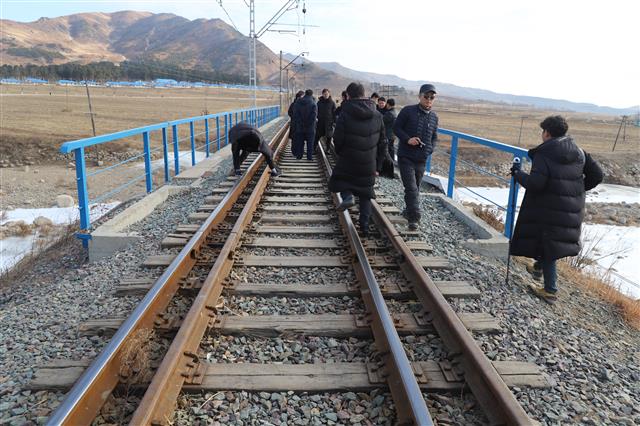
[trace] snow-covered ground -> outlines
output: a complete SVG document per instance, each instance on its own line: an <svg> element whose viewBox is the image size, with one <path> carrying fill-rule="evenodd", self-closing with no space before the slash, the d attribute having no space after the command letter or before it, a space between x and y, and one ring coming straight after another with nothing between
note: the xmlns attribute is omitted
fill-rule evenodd
<svg viewBox="0 0 640 426"><path fill-rule="evenodd" d="M640 188L609 184L601 184L591 191L587 192L586 203L640 203ZM455 196L458 201L465 202L471 202L486 205L490 205L486 198L505 208L508 202L509 188L487 187L470 187L468 188L456 188L456 192ZM525 190L522 187L518 192L518 206L522 201Z"/></svg>
<svg viewBox="0 0 640 426"><path fill-rule="evenodd" d="M591 251L589 257L596 261L602 271L610 271L610 279L624 292L635 298L640 300L640 262L640 227L630 227L596 224L584 224L582 231L582 240L583 250Z"/></svg>
<svg viewBox="0 0 640 426"><path fill-rule="evenodd" d="M179 162L181 170L192 166L191 151L179 151ZM160 159L152 161L151 166L153 170L158 169L164 167L164 159L160 157ZM207 158L205 151L195 151L195 155L196 163L197 164ZM168 157L169 161L170 168L174 169L173 168L175 163L173 152L170 152ZM135 164L136 167L144 169L145 165L144 161Z"/></svg>
<svg viewBox="0 0 640 426"><path fill-rule="evenodd" d="M35 252L44 248L53 242L50 238L42 238L38 235L29 235L22 237L11 237L0 240L0 272L9 269L30 253ZM38 217L42 216L48 218L56 225L66 225L71 224L79 220L79 215L78 206L66 208L53 207L49 208L25 209L17 209L5 212L1 221L0 219L0 226L10 222L23 220L26 224L31 224ZM95 221L117 206L119 202L104 204L96 204L90 205L90 211L91 221Z"/></svg>
<svg viewBox="0 0 640 426"><path fill-rule="evenodd" d="M583 246L589 248L593 247L590 257L596 261L601 271L610 271L610 279L624 292L635 298L640 299L640 265L637 259L640 259L640 227L632 227L592 224L583 224ZM608 184L602 184L587 193L586 203L640 203L640 188ZM456 188L455 200L465 203L472 203L495 207L488 199L502 207L506 207L510 188L482 187L472 187L468 188ZM525 191L521 188L518 195L518 207L521 204ZM498 211L497 215L503 222L505 216L504 211Z"/></svg>

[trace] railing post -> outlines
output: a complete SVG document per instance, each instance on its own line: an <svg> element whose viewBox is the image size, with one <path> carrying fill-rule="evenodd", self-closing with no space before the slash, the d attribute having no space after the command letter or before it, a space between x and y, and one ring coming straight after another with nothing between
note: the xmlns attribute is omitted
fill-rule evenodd
<svg viewBox="0 0 640 426"><path fill-rule="evenodd" d="M510 239L513 231L513 229L517 207L518 194L519 186L514 177L510 178L510 184L509 195L506 214L505 222L504 235ZM522 163L523 158L520 158Z"/></svg>
<svg viewBox="0 0 640 426"><path fill-rule="evenodd" d="M216 116L216 132L217 138L216 136L217 142L217 151L220 151L220 117L218 116Z"/></svg>
<svg viewBox="0 0 640 426"><path fill-rule="evenodd" d="M89 200L87 187L86 170L86 164L84 156L84 148L77 148L74 152L75 157L76 173L78 195L78 199L80 222L80 229L85 230L90 229L90 223ZM88 240L83 238L82 242L84 248L88 248Z"/></svg>
<svg viewBox="0 0 640 426"><path fill-rule="evenodd" d="M230 114L226 113L224 117L225 133L225 141L224 145L226 146L228 143L229 128Z"/></svg>
<svg viewBox="0 0 640 426"><path fill-rule="evenodd" d="M195 166L196 162L195 151L196 147L195 146L195 136L194 125L194 121L190 121L189 125L190 129L190 134L191 154L191 160L192 166Z"/></svg>
<svg viewBox="0 0 640 426"><path fill-rule="evenodd" d="M208 158L210 154L210 149L209 130L209 119L205 118L204 122L205 126L205 149L206 157Z"/></svg>
<svg viewBox="0 0 640 426"><path fill-rule="evenodd" d="M449 198L453 198L454 185L455 179L455 173L457 156L458 146L458 136L452 136L451 144L450 157L450 163L448 180L448 184L447 195Z"/></svg>
<svg viewBox="0 0 640 426"><path fill-rule="evenodd" d="M426 163L426 167L425 169L427 174L431 175L431 166L432 154L430 154L427 159Z"/></svg>
<svg viewBox="0 0 640 426"><path fill-rule="evenodd" d="M168 151L167 128L163 126L162 131L163 154L164 168L164 177L165 183L168 183L170 180L169 166Z"/></svg>
<svg viewBox="0 0 640 426"><path fill-rule="evenodd" d="M238 113L236 110L234 113L234 125L237 125L238 123Z"/></svg>
<svg viewBox="0 0 640 426"><path fill-rule="evenodd" d="M147 193L151 193L153 189L152 184L151 156L150 151L150 145L149 132L143 132L143 141L144 155L145 165L146 185L146 189Z"/></svg>
<svg viewBox="0 0 640 426"><path fill-rule="evenodd" d="M179 154L179 149L178 132L177 125L173 125L172 128L173 139L174 145L173 149L174 153L174 176L178 175L180 173Z"/></svg>

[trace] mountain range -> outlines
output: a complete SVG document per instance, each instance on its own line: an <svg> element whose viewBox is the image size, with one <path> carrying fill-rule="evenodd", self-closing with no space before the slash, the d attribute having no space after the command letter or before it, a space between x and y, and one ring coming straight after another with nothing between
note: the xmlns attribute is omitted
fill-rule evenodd
<svg viewBox="0 0 640 426"><path fill-rule="evenodd" d="M53 18L41 18L35 22L25 23L9 20L0 20L0 54L3 65L21 65L28 64L47 65L71 62L88 63L102 61L118 63L125 61L151 61L177 65L183 68L216 71L229 75L248 75L249 38L220 19L204 19L190 20L173 14L127 11L111 13L83 13ZM353 70L334 62L313 62L303 59L304 66L290 69L297 86L316 87L344 88L352 80L398 86L414 92L424 82L407 80L394 75L379 74ZM466 99L532 106L540 108L620 115L637 113L638 107L622 109L544 98L496 93L487 90L464 87L442 82L436 82L441 95ZM260 84L279 84L280 56L258 41L257 46L257 77ZM284 55L284 65L292 59L292 55Z"/></svg>

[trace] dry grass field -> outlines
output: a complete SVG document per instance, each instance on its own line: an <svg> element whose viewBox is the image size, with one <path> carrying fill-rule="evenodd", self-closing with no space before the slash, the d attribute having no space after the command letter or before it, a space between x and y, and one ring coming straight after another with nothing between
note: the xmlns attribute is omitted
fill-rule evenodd
<svg viewBox="0 0 640 426"><path fill-rule="evenodd" d="M32 86L0 85L0 161L6 168L0 169L2 176L0 200L4 206L49 206L57 193L75 194L75 177L67 165L74 158L58 154L59 146L66 141L92 136L92 131L85 88L50 85ZM90 87L97 135L171 120L247 107L252 104L251 92L239 90L203 88L191 89L149 89ZM540 143L539 121L554 112L488 103L469 103L440 96L434 107L439 113L441 127L528 148ZM594 154L607 168L609 182L640 185L640 128L628 124L624 141L621 133L615 152L610 152L620 124L620 117L565 113L569 121L570 131L581 147ZM511 163L511 156L463 142L460 146L460 158L490 168L494 173L505 175ZM141 137L136 137L110 144L101 148L105 165L141 152ZM497 185L497 179L480 176L459 162L458 176L466 185ZM448 169L448 138L442 138L439 153L433 160L435 171L444 172ZM273 105L278 103L278 92L258 92L258 105ZM159 131L151 136L152 146L160 145ZM180 126L180 138L188 137L188 126ZM95 184L115 183L102 175ZM22 171L25 164L30 164L38 173ZM196 133L203 132L203 124L196 124ZM181 142L181 149L188 149L188 142ZM522 123L521 143L517 140ZM102 194L101 188L95 188L95 194ZM90 151L89 158L95 158L95 153Z"/></svg>

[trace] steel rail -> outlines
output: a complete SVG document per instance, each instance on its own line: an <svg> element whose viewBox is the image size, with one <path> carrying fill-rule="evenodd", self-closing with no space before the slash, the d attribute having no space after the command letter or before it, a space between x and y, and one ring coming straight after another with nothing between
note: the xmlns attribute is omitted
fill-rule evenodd
<svg viewBox="0 0 640 426"><path fill-rule="evenodd" d="M398 253L398 262L402 271L412 284L412 289L428 313L432 315L433 325L445 344L462 368L465 380L489 419L493 424L526 425L536 424L526 413L473 338L455 312L419 263L396 229L383 212L379 204L373 201L373 212L375 222L386 235Z"/></svg>
<svg viewBox="0 0 640 426"><path fill-rule="evenodd" d="M386 368L387 380L396 408L398 424L412 424L422 426L434 425L408 357L400 339L373 271L369 263L367 255L348 211L343 211L338 217L347 234L350 246L355 254L353 264L358 280L361 284L363 300L368 311L372 316L371 326L377 348L383 354L383 358ZM318 144L318 150L321 154L327 175L331 176L332 168L321 144ZM341 200L338 194L333 194L334 201L337 205Z"/></svg>
<svg viewBox="0 0 640 426"><path fill-rule="evenodd" d="M102 406L120 380L120 369L122 352L126 348L130 338L139 331L153 328L157 315L164 311L179 287L179 282L186 276L196 263L198 253L208 237L225 218L264 161L263 156L259 156L251 164L242 178L238 180L186 245L179 253L132 312L98 356L84 372L67 395L65 399L48 420L47 425L90 425ZM279 131L278 136L286 133L287 125Z"/></svg>
<svg viewBox="0 0 640 426"><path fill-rule="evenodd" d="M269 181L269 172L266 168L232 229L213 266L206 277L198 294L182 323L180 328L130 421L131 425L167 424L174 409L175 403L185 381L198 377L199 360L197 354L200 342L207 328L213 325L217 316L215 305L223 290L223 283L233 266L235 251L239 244L244 230L251 221L260 199ZM280 142L273 157L279 156L283 149L288 126L284 126L273 140Z"/></svg>

